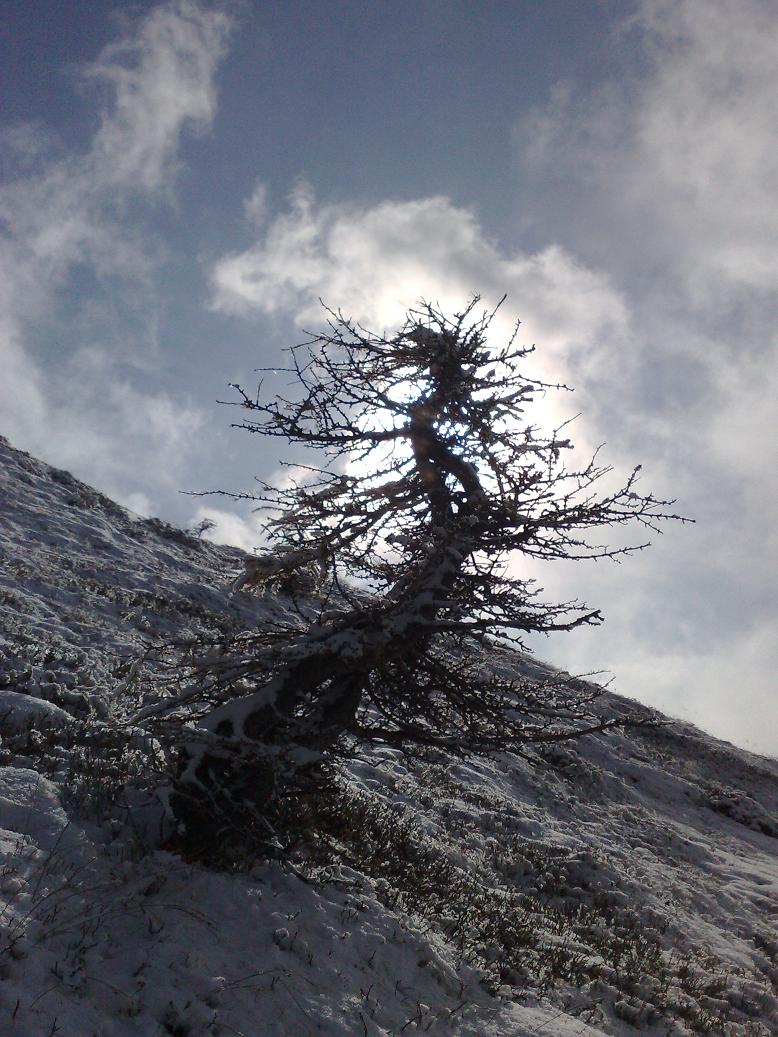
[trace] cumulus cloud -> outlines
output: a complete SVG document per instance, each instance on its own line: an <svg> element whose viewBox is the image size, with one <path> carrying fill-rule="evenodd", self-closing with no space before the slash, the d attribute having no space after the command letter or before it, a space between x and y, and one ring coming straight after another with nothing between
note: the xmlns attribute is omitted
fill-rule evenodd
<svg viewBox="0 0 778 1037"><path fill-rule="evenodd" d="M547 108L523 120L519 131L523 160L569 192L583 188L584 205L578 222L583 235L605 236L601 248L610 248L646 273L664 270L681 279L690 303L718 309L749 292L772 292L778 273L778 207L774 204L778 177L778 152L774 114L778 100L778 10L762 0L643 0L620 40L621 46L635 44L641 56L628 80L608 85L593 95L576 92L561 83Z"/></svg>
<svg viewBox="0 0 778 1037"><path fill-rule="evenodd" d="M638 202L646 208L659 204L660 217L677 242L679 225L688 232L689 247L682 252L690 287L704 303L724 284L772 292L778 275L778 212L774 203L778 181L778 150L774 114L778 96L778 68L774 59L778 45L778 14L774 6L760 1L720 0L716 2L653 0L642 7L641 23L648 34L656 70L647 85L634 127L635 150L629 159L638 167L646 162L641 175L631 177ZM646 187L652 178L657 186L653 191Z"/></svg>
<svg viewBox="0 0 778 1037"><path fill-rule="evenodd" d="M177 488L177 475L183 458L187 457L203 425L203 416L191 402L135 385L126 367L102 350L85 348L77 351L65 364L63 381L68 387L67 399L47 401L46 424L57 432L56 459L59 465L79 471L88 465L90 478L106 492L123 502L139 492L136 488L128 492L127 487L137 485L171 490Z"/></svg>
<svg viewBox="0 0 778 1037"><path fill-rule="evenodd" d="M651 674L650 703L671 716L681 716L722 738L764 754L776 754L774 700L765 691L765 676L776 672L778 657L773 618L759 618L744 634L712 651L689 645L678 651L668 644L664 651L636 638L628 653L618 652L611 657L602 652L588 660L595 666L609 668L616 674L618 685L622 690L645 686L646 674ZM602 637L607 643L614 644L617 630L612 637Z"/></svg>
<svg viewBox="0 0 778 1037"><path fill-rule="evenodd" d="M318 204L308 186L301 184L291 193L288 210L265 223L251 248L222 257L213 267L214 308L230 314L288 314L299 323L316 326L322 321L320 299L376 331L400 324L407 310L422 298L455 313L476 293L487 307L495 305L506 292L510 303L497 320L496 334L510 334L516 314L522 318L521 340L543 342L535 370L554 379L560 370L555 358L575 352L580 360L596 349L599 340L625 325L624 304L606 276L582 264L556 245L533 254L517 250L505 254L488 238L472 212L439 195L410 201L385 201L372 205Z"/></svg>
<svg viewBox="0 0 778 1037"><path fill-rule="evenodd" d="M192 527L196 529L200 523L207 523L203 536L214 543L235 546L247 552L255 551L262 541L257 519L248 518L235 512L206 505L197 507L193 517Z"/></svg>
<svg viewBox="0 0 778 1037"><path fill-rule="evenodd" d="M152 10L82 72L88 80L101 84L101 124L86 148L79 152L53 148L47 135L37 127L15 127L5 135L19 175L0 189L0 280L4 315L0 327L0 359L4 375L0 392L6 433L17 443L60 463L70 463L88 477L117 485L128 468L144 468L153 480L177 460L172 445L185 452L183 428L196 418L189 405L131 387L127 370L108 371L116 362L107 343L96 343L77 356L60 355L49 367L57 373L42 377L38 329L56 320L64 287L75 272L86 270L116 296L128 291L142 296L149 324L153 324L154 298L151 288L156 245L143 239L136 210L132 222L125 215L133 201L155 201L170 194L176 172L179 145L184 132L203 131L215 112L214 72L223 53L229 22L225 15L191 0L173 0ZM110 376L99 388L96 375ZM135 343L121 342L125 355Z"/></svg>
<svg viewBox="0 0 778 1037"><path fill-rule="evenodd" d="M775 753L774 658L763 633L778 622L771 577L778 567L778 542L771 519L778 501L775 428L778 422L774 283L778 274L778 152L774 115L778 101L778 10L759 0L642 0L617 41L635 55L628 75L587 94L560 83L545 108L520 122L524 174L535 184L536 221L568 247L609 274L627 304L631 325L615 368L601 367L605 392L595 397L595 419L614 443L638 452L662 490L680 496L684 510L698 519L699 526L685 535L669 534L652 555L630 567L639 582L625 593L625 573L600 570L586 577L585 594L604 606L610 621L598 641L582 636L548 646L555 659L579 669L596 665L597 643L608 647L598 662L613 667L620 686L675 712L695 710L695 719L714 729ZM565 579L555 572L549 581L557 591ZM617 358L615 347L601 356Z"/></svg>
<svg viewBox="0 0 778 1037"><path fill-rule="evenodd" d="M323 324L321 300L374 332L389 333L404 321L407 311L423 299L453 316L477 293L484 308L491 309L507 293L508 299L491 324L490 341L500 346L509 340L520 317L519 342L528 345L538 342L538 352L526 361L526 374L552 384L565 383L584 389L603 363L603 345L628 332L625 305L607 276L583 264L562 248L552 245L536 253L502 250L487 236L473 212L440 195L407 201L382 201L372 205L317 203L310 186L301 182L290 195L288 209L256 228L256 239L248 249L221 257L212 268L213 307L221 312L246 316L281 315L313 331ZM549 430L571 419L582 405L567 392L549 392L536 400L526 420ZM574 431L579 464L585 464L600 442L593 426L582 423ZM252 223L253 206L249 204L247 216Z"/></svg>

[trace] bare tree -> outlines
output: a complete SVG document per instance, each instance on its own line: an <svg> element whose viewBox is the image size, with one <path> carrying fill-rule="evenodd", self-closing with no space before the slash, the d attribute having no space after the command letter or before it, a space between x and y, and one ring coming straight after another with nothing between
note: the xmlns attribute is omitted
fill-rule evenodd
<svg viewBox="0 0 778 1037"><path fill-rule="evenodd" d="M635 524L654 531L662 520L675 519L672 503L637 491L638 469L614 489L610 469L594 457L581 469L564 463L572 444L560 428L546 435L527 422L526 411L537 396L555 387L528 377L521 368L532 350L511 341L498 349L486 344L493 313L476 314L477 299L450 320L430 304L410 312L401 331L389 337L373 334L331 310L325 330L290 351L293 393L266 401L236 386L248 431L315 448L320 467L305 468L284 488L265 486L255 500L270 512L266 532L281 554L303 563L330 559L331 591L319 610L304 612L296 626L258 630L195 648L179 691L144 712L144 719L166 715L184 754L174 804L190 829L211 817L252 809L263 815L282 772L366 741L404 748L433 747L455 752L486 752L600 731L616 723L590 708L597 691L579 681L532 683L509 666L490 664L482 642L523 648L526 634L570 629L601 622L601 614L574 601L547 603L516 563L522 556L540 560L616 558L647 546L608 546L595 539L599 528Z"/></svg>

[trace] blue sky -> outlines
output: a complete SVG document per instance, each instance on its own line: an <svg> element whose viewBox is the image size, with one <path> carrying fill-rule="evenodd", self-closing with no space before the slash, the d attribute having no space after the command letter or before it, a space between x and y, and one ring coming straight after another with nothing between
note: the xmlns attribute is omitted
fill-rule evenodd
<svg viewBox="0 0 778 1037"><path fill-rule="evenodd" d="M778 264L778 150L773 117L778 105L778 10L767 0L687 0L376 3L104 3L6 0L2 12L3 180L0 186L0 428L15 444L74 472L135 509L187 525L208 514L221 536L252 547L257 520L221 499L183 497L179 489L246 489L279 471L278 446L230 429L227 382L254 383L253 368L272 364L319 319L318 297L383 330L422 295L454 309L478 291L486 302L509 295L498 337L520 316L526 341L538 343L536 372L575 385L576 441L582 451L607 441L607 459L623 472L642 462L646 487L677 498L698 525L668 531L649 552L622 566L552 566L535 574L553 595L584 597L606 612L606 627L540 643L539 654L573 670L611 669L618 689L758 750L778 753L775 506L778 495L776 303ZM547 403L548 420L571 413L568 401Z"/></svg>

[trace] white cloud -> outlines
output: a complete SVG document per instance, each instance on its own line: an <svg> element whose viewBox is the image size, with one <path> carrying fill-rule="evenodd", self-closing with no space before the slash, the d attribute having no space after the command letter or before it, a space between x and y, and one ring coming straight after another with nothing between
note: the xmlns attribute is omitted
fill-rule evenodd
<svg viewBox="0 0 778 1037"><path fill-rule="evenodd" d="M502 252L487 237L472 212L441 196L403 202L387 201L370 206L317 204L308 186L299 185L291 196L289 210L270 221L249 249L222 257L213 267L214 308L229 313L288 314L298 323L321 324L320 299L377 332L400 324L408 308L423 298L450 312L456 312L477 292L487 307L495 305L505 292L510 297L493 330L496 338L510 334L516 313L522 318L521 341L543 343L533 370L554 380L560 373L558 357L575 349L580 359L596 348L598 340L625 326L625 306L605 276L585 266L559 247L551 246L536 254Z"/></svg>
<svg viewBox="0 0 778 1037"><path fill-rule="evenodd" d="M35 345L37 329L57 315L61 291L79 265L104 282L110 278L114 295L127 290L143 295L143 322L153 324L155 304L152 287L154 242L144 241L136 220L124 219L124 205L134 196L154 200L168 195L175 177L179 145L184 132L205 129L215 110L214 70L222 54L229 24L226 16L191 0L173 0L148 12L121 40L108 46L84 74L109 88L102 95L100 127L84 152L52 150L44 132L34 127L17 128L5 137L14 148L20 176L0 189L0 219L5 232L0 242L0 283L2 287L3 318L0 333L4 430L16 443L59 463L72 463L89 479L111 478L118 492L121 472L146 469L156 479L168 463L175 468L185 449L182 427L197 419L189 406L117 381L109 344L90 347L91 375L80 358L60 356L45 379ZM94 384L95 364L111 377L101 388ZM118 344L129 354L129 342Z"/></svg>
<svg viewBox="0 0 778 1037"><path fill-rule="evenodd" d="M646 674L651 674L651 703L671 716L682 715L719 737L764 754L776 754L774 689L765 679L765 674L774 674L778 665L778 650L772 621L760 619L745 636L734 641L731 646L705 652L650 652L635 638L629 656L620 656L617 662L617 688L630 697L635 689L640 689L640 697L645 701Z"/></svg>
<svg viewBox="0 0 778 1037"><path fill-rule="evenodd" d="M604 631L555 640L549 654L575 670L607 665L616 672L618 686L630 693L768 751L776 752L775 660L765 633L777 624L773 574L778 570L778 543L773 518L778 501L778 461L774 431L778 420L774 284L778 278L778 143L774 114L778 105L778 8L761 0L642 0L617 43L621 54L633 53L629 73L589 94L560 84L544 110L523 121L519 132L525 173L536 176L536 221L611 275L629 307L630 329L619 352L611 342L600 353L596 421L610 433L617 457L623 444L646 464L649 483L680 499L680 509L699 520L695 529L670 533L644 558L617 572L608 567L582 573L574 585L607 613ZM552 594L563 592L571 575L554 570L543 575Z"/></svg>
<svg viewBox="0 0 778 1037"><path fill-rule="evenodd" d="M560 86L547 109L523 121L520 136L524 160L570 187L585 184L583 204L593 215L584 232L603 233L595 224L607 224L606 241L620 254L643 258L645 271L660 270L680 278L694 305L719 308L748 292L772 292L778 275L778 135L774 118L778 100L778 8L762 0L643 0L630 24L643 60L633 62L633 80L609 85L592 97ZM631 39L627 33L620 41L622 47Z"/></svg>
<svg viewBox="0 0 778 1037"><path fill-rule="evenodd" d="M203 521L214 524L203 534L206 539L218 544L225 544L237 547L247 552L255 550L261 543L259 523L256 519L246 518L236 513L206 505L197 508L191 524L193 528Z"/></svg>
<svg viewBox="0 0 778 1037"><path fill-rule="evenodd" d="M681 3L654 0L643 7L643 23L655 38L656 72L647 86L636 125L633 179L634 191L643 206L659 206L660 217L676 242L686 236L690 247L684 250L690 287L701 301L709 301L724 282L738 287L772 291L778 276L778 209L775 204L778 181L778 140L774 115L778 102L778 10L758 0L685 0Z"/></svg>
<svg viewBox="0 0 778 1037"><path fill-rule="evenodd" d="M81 349L73 356L65 367L65 382L68 386L68 398L62 401L49 401L46 416L47 430L57 447L47 452L61 465L79 472L89 471L91 477L103 490L119 499L125 499L127 486L139 483L147 488L177 488L177 474L196 451L203 418L197 408L185 400L172 398L167 394L137 388L128 377L126 368L101 350Z"/></svg>
<svg viewBox="0 0 778 1037"><path fill-rule="evenodd" d="M115 94L111 110L104 113L102 124L92 144L90 159L102 183L153 192L167 185L176 167L177 153L182 133L207 129L216 111L216 97L213 82L216 68L222 56L230 21L224 13L191 0L174 0L152 10L132 34L106 47L96 61L83 69L85 75L110 84Z"/></svg>
<svg viewBox="0 0 778 1037"><path fill-rule="evenodd" d="M142 492L138 491L130 493L117 495L116 500L134 514L142 518L147 518L152 517L153 506L150 498Z"/></svg>
<svg viewBox="0 0 778 1037"><path fill-rule="evenodd" d="M244 203L244 213L248 222L253 224L258 227L264 223L269 213L269 198L267 186L261 181L257 179L252 193Z"/></svg>

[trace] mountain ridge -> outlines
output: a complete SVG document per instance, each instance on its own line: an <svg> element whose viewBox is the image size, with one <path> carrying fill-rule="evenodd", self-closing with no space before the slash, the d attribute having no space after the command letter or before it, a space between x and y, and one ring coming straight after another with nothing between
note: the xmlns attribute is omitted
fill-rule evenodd
<svg viewBox="0 0 778 1037"><path fill-rule="evenodd" d="M0 1010L14 1034L62 1034L272 1035L429 1033L523 1037L530 1034L598 1035L714 1033L734 1037L768 1037L778 1031L778 761L757 756L676 721L487 760L407 760L393 751L367 750L338 778L335 807L315 806L316 837L289 869L283 862L257 863L243 875L215 874L158 849L128 844L125 807L87 817L72 796L73 761L88 725L106 725L146 642L294 618L294 604L280 595L232 594L229 586L244 556L154 519L141 519L70 475L16 450L0 436L0 603L0 830L2 914ZM658 714L606 692L609 710ZM517 667L549 673L547 665L507 652ZM243 916L255 919L253 933L240 923Z"/></svg>

